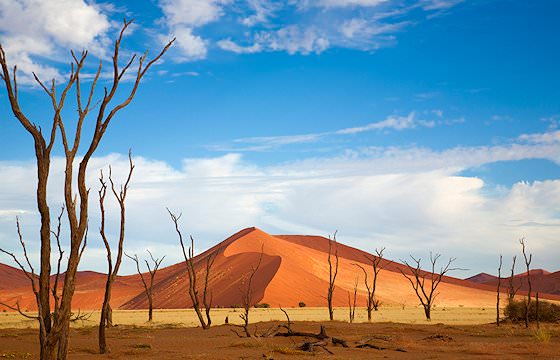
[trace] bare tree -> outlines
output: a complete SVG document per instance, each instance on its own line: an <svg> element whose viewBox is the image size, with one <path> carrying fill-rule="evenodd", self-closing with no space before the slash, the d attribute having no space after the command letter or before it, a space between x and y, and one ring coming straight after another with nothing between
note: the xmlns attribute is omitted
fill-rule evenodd
<svg viewBox="0 0 560 360"><path fill-rule="evenodd" d="M189 281L189 295L193 304L193 307L196 313L200 323L203 329L208 329L211 325L211 318L210 313L212 306L212 295L209 291L208 286L210 277L211 269L218 253L219 249L214 250L207 255L205 259L206 262L205 269L204 283L202 296L202 300L200 299L199 290L197 284L197 273L195 268L194 255L194 239L191 235L190 237L191 244L186 252L182 234L178 224L182 214L176 215L167 209L178 235L187 270ZM204 308L204 316L201 310L201 301Z"/></svg>
<svg viewBox="0 0 560 360"><path fill-rule="evenodd" d="M527 274L528 290L527 295L527 299L525 303L525 324L527 329L529 325L529 309L531 301L531 290L532 292L530 273L530 264L532 260L532 254L529 254L529 256L527 256L525 239L523 238L519 240L519 241L522 247L522 252L523 254L526 267Z"/></svg>
<svg viewBox="0 0 560 360"><path fill-rule="evenodd" d="M137 271L141 278L145 291L148 301L149 309L148 318L148 322L151 322L153 319L153 288L154 280L156 273L165 257L159 258L155 258L149 250L147 251L153 264L153 269L148 261L149 260L144 260L147 268L150 275L149 286L140 268L140 262L137 255L131 256L125 253L125 255L136 263Z"/></svg>
<svg viewBox="0 0 560 360"><path fill-rule="evenodd" d="M496 314L496 323L498 327L500 324L500 301L501 281L501 277L502 259L502 255L500 255L499 262L498 272L497 293Z"/></svg>
<svg viewBox="0 0 560 360"><path fill-rule="evenodd" d="M520 288L520 285L516 288L514 284L515 268L516 260L516 256L513 256L511 271L511 274L509 278L508 287L508 302L510 303L514 301L515 296L517 292Z"/></svg>
<svg viewBox="0 0 560 360"><path fill-rule="evenodd" d="M113 264L111 247L105 232L105 205L104 203L107 190L107 184L104 178L102 169L100 172L100 180L99 201L101 218L100 233L102 239L106 250L107 256L108 270L105 288L104 298L101 310L98 334L99 332L99 351L102 355L108 351L106 341L105 327L112 326L112 310L110 305L112 286L115 280L121 265L125 235L125 215L126 211L125 204L127 194L134 167L132 159L131 151L129 151L129 172L125 183L121 187L119 192L117 192L112 176L112 169L109 165L109 181L111 185L111 190L119 205L120 211L120 225L117 254L115 263Z"/></svg>
<svg viewBox="0 0 560 360"><path fill-rule="evenodd" d="M364 281L368 295L366 304L368 320L371 322L372 318L372 310L378 311L379 300L375 298L376 285L379 272L382 268L382 264L383 254L385 248L381 248L380 250L376 249L375 251L377 256L365 256L366 260L372 265L372 281L370 285L368 278L368 274L365 268L357 263L353 264L357 266L364 272Z"/></svg>
<svg viewBox="0 0 560 360"><path fill-rule="evenodd" d="M136 58L132 56L124 67L119 66L119 53L121 41L125 32L132 22L125 20L114 46L112 58L112 84L104 90L103 98L98 102L92 102L96 86L101 74L102 62L100 62L92 81L86 101L82 101L80 75L89 52L83 51L78 56L71 51L73 60L67 81L58 96L56 82L53 78L49 87L42 82L37 75L33 74L36 81L45 92L52 104L54 114L51 123L48 127L46 139L41 127L28 118L20 107L18 96L17 67L10 71L4 50L0 44L0 60L1 72L0 77L4 83L13 114L33 139L37 166L37 205L41 220L40 233L40 275L35 288L38 311L40 350L40 359L66 359L68 351L68 335L71 312L71 305L75 287L75 277L80 260L88 226L88 198L89 192L86 182L88 163L97 149L111 121L119 111L128 106L134 97L142 79L150 67L163 56L175 40L170 41L158 55L146 63L147 53L143 54L139 59L135 76L128 95L120 102L114 100L121 80ZM61 134L65 157L64 197L70 232L70 247L62 292L58 309L51 310L50 298L51 286L51 234L49 205L47 199L47 186L51 162L51 154L58 130ZM89 143L85 145L86 152L79 159L77 178L74 178L74 164L82 138L82 129L87 115L95 109L95 124ZM67 131L62 112L68 93L76 93L77 118L72 137ZM74 182L78 188L78 196L73 192Z"/></svg>
<svg viewBox="0 0 560 360"><path fill-rule="evenodd" d="M264 254L264 242L261 246L261 251L256 265L252 267L249 273L245 277L243 282L244 286L240 288L241 293L242 295L241 299L244 313L239 315L243 322L242 326L246 337L251 337L248 327L249 323L249 314L251 306L254 305L253 294L253 283L254 277L261 265Z"/></svg>
<svg viewBox="0 0 560 360"><path fill-rule="evenodd" d="M410 283L424 309L425 315L427 320L431 320L431 311L434 301L438 294L436 291L441 281L447 272L457 270L457 268L449 268L455 258L450 258L446 266L442 267L438 273L436 270L436 264L441 255L436 253L435 256L430 252L431 271L425 271L420 269L421 261L420 257L417 259L410 255L415 265L411 265L406 261L401 260L407 267L411 276L407 275L402 269L399 269L401 273ZM425 283L427 279L429 284Z"/></svg>
<svg viewBox="0 0 560 360"><path fill-rule="evenodd" d="M332 240L329 235L329 250L328 254L329 276L329 283L327 297L329 316L331 322L334 318L334 313L332 301L333 301L333 295L335 288L335 283L338 272L339 261L338 252L338 244L336 238L337 231L335 231ZM334 254L335 260L334 269L333 266L332 257ZM333 242L335 248L333 253Z"/></svg>
<svg viewBox="0 0 560 360"><path fill-rule="evenodd" d="M355 314L357 295L358 281L358 277L356 277L353 289L353 303L351 300L351 294L352 293L348 292L349 315L349 322L352 324L355 318Z"/></svg>

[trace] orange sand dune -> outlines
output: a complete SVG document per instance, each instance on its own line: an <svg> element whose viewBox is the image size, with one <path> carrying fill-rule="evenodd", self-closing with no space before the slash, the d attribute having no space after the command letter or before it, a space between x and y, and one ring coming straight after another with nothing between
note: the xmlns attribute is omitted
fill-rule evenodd
<svg viewBox="0 0 560 360"><path fill-rule="evenodd" d="M560 271L552 273L541 269L530 270L529 276L531 280L532 290L533 293L537 292L558 295L552 298L560 300ZM482 273L466 279L467 280L475 283L496 286L498 281L498 277L488 274ZM513 282L515 289L519 288L521 293L528 290L527 274L525 271L524 273L518 274L513 277ZM510 277L503 278L501 283L504 288L508 286Z"/></svg>
<svg viewBox="0 0 560 360"><path fill-rule="evenodd" d="M242 304L242 292L246 287L247 276L256 265L263 249L262 263L253 280L252 303L267 303L273 306L297 306L302 300L309 306L326 306L326 290L328 286L329 272L327 260L330 239L318 236L284 235L270 235L256 228L242 230L195 258L195 266L198 276L199 289L203 284L207 255L217 250L217 255L212 270L209 288L211 292L213 305L226 307ZM353 291L354 283L358 277L358 305L364 306L367 294L363 282L363 273L355 264L359 263L368 270L371 266L366 259L372 255L360 250L338 243L339 268L333 302L335 306L348 306L348 293ZM436 305L474 307L495 305L495 290L493 286L449 277L445 277L440 285ZM158 270L154 287L154 308L185 308L192 306L188 293L188 279L184 262ZM384 259L377 286L377 295L383 304L404 305L415 305L419 302L409 283L399 271L407 271L404 265ZM0 301L11 304L18 301L23 309L36 310L28 279L17 269L2 265L0 269L0 275L4 275L0 284ZM102 303L106 275L88 271L78 273L76 290L72 308L85 310L99 309ZM118 276L113 288L112 307L124 309L147 309L147 302L139 275Z"/></svg>

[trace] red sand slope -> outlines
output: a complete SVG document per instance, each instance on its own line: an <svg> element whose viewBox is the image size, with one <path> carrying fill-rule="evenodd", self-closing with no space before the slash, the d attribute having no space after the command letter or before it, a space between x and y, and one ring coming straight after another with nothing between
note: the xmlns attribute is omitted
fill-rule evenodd
<svg viewBox="0 0 560 360"><path fill-rule="evenodd" d="M214 306L229 306L241 304L241 298L248 274L258 261L262 247L264 253L262 262L253 282L253 302L267 303L273 306L296 306L301 300L309 306L326 306L326 290L328 286L328 266L327 262L329 239L318 236L280 235L272 236L254 227L242 230L195 258L195 265L201 286L205 268L205 258L211 251L219 250L213 267L210 284ZM154 287L154 307L159 308L185 308L191 305L187 289L188 280L184 262L160 269L157 274ZM493 286L447 277L440 284L437 304L449 306L492 306L495 302L495 290ZM364 304L366 295L362 272L354 263L359 263L369 269L365 256L372 256L360 250L338 243L340 263L334 298L334 306L346 306L348 302L348 292L352 291L356 277L359 276L358 291L358 304ZM416 305L418 301L409 283L399 271L407 269L402 265L385 259L378 279L377 296L384 304L397 304ZM0 301L8 303L19 301L22 308L31 310L36 308L27 278L18 269L2 266L0 270L7 274L0 283ZM105 275L89 271L79 273L73 304L74 309L99 309L103 298ZM113 286L112 308L139 309L148 307L139 275L120 276ZM555 282L560 285L560 278Z"/></svg>
<svg viewBox="0 0 560 360"><path fill-rule="evenodd" d="M530 271L529 276L531 280L532 287L532 291L535 292L560 295L560 271L551 273L541 269L535 269ZM495 286L497 285L498 277L489 274L481 273L465 280L480 284ZM515 288L518 288L522 291L527 291L528 289L527 275L526 272L514 276L513 280ZM507 287L509 283L509 277L503 278L501 283L505 287Z"/></svg>

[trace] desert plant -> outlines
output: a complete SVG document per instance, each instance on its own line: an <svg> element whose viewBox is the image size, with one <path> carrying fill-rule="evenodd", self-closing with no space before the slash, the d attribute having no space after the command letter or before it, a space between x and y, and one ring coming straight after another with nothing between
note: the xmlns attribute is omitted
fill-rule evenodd
<svg viewBox="0 0 560 360"><path fill-rule="evenodd" d="M256 308L270 308L270 304L266 303L257 303L253 306Z"/></svg>
<svg viewBox="0 0 560 360"><path fill-rule="evenodd" d="M549 342L551 338L551 334L549 330L543 327L541 327L533 330L533 338L537 341L543 343L547 343Z"/></svg>
<svg viewBox="0 0 560 360"><path fill-rule="evenodd" d="M189 281L189 295L193 304L193 306L203 330L210 328L212 322L210 314L212 306L212 293L209 291L208 286L210 277L211 269L220 249L218 248L211 252L209 252L205 259L206 261L204 283L202 295L202 299L200 299L199 292L197 285L197 274L195 269L194 256L194 238L190 236L191 245L186 252L183 237L178 224L182 214L176 215L167 209L178 236L187 270ZM200 308L201 301L204 308L206 318L205 319Z"/></svg>
<svg viewBox="0 0 560 360"><path fill-rule="evenodd" d="M499 260L498 274L497 291L496 315L496 323L498 327L500 324L500 299L501 277L502 259L502 255L500 255Z"/></svg>
<svg viewBox="0 0 560 360"><path fill-rule="evenodd" d="M552 323L560 321L560 305L559 305L546 301L539 300L538 309L538 313L539 321ZM526 315L525 311L526 307L526 302L523 300L512 300L514 301L509 301L504 310L504 314L511 322L524 322L526 319ZM536 302L531 302L528 308L528 321L536 321L537 317L537 306Z"/></svg>
<svg viewBox="0 0 560 360"><path fill-rule="evenodd" d="M264 254L264 242L261 246L261 250L257 264L250 269L252 270L248 273L242 283L246 286L238 288L240 289L242 300L242 305L244 312L239 317L244 321L242 326L246 337L251 337L248 327L249 321L249 314L251 306L253 295L253 281L256 274L261 265Z"/></svg>
<svg viewBox="0 0 560 360"><path fill-rule="evenodd" d="M148 299L149 312L148 313L148 322L151 322L153 319L153 289L154 279L157 272L161 264L165 257L159 258L155 258L149 250L146 251L149 253L150 258L153 263L153 269L148 261L149 260L144 260L147 268L150 275L150 279L149 286L146 281L140 269L140 262L137 255L131 256L125 253L126 256L135 262L138 273L140 277L145 290L145 293Z"/></svg>
<svg viewBox="0 0 560 360"><path fill-rule="evenodd" d="M105 327L112 326L112 310L110 304L112 290L112 286L118 273L122 261L124 238L125 240L125 204L127 193L134 168L131 152L129 149L128 159L129 157L129 172L125 184L121 185L120 192L117 192L112 176L112 169L109 165L109 179L111 186L111 190L119 205L120 211L120 228L117 252L115 263L113 264L111 248L105 232L105 209L104 202L107 190L107 184L104 178L102 169L100 172L100 180L99 200L101 217L100 234L106 250L108 266L108 271L106 280L104 298L101 311L99 326L99 350L100 354L106 353L107 349Z"/></svg>
<svg viewBox="0 0 560 360"><path fill-rule="evenodd" d="M372 312L373 310L377 311L380 303L378 299L375 298L375 294L378 275L382 267L383 251L384 253L385 248L381 248L380 250L376 249L375 251L377 256L370 257L366 255L366 259L372 266L372 280L371 285L368 281L368 274L365 268L359 264L354 264L362 270L364 274L364 281L368 295L366 305L368 317L368 321L372 321Z"/></svg>
<svg viewBox="0 0 560 360"><path fill-rule="evenodd" d="M523 254L526 267L527 275L528 288L527 295L527 299L525 303L525 325L528 329L530 319L529 318L529 308L531 304L531 292L532 290L531 285L530 270L530 265L532 258L532 253L527 256L526 252L526 248L525 239L523 238L519 240L522 247L522 254Z"/></svg>
<svg viewBox="0 0 560 360"><path fill-rule="evenodd" d="M332 301L333 301L333 295L335 288L335 283L338 272L339 261L338 252L338 244L336 238L337 231L336 230L331 241L330 235L329 238L329 249L328 254L329 276L329 283L327 295L327 301L328 305L329 317L331 321L334 319L334 313ZM333 266L332 258L333 254L335 258L335 262ZM333 242L335 248L333 253Z"/></svg>
<svg viewBox="0 0 560 360"><path fill-rule="evenodd" d="M451 263L456 259L451 257L446 265L440 269L439 274L436 270L436 264L441 255L436 253L435 256L430 252L430 259L431 267L430 271L425 271L420 269L421 259L417 259L412 256L411 257L415 264L415 266L410 265L407 261L401 260L407 267L412 276L410 276L401 269L399 269L401 273L410 283L424 309L425 315L427 320L431 320L431 310L437 295L436 290L445 274L450 271L457 270L456 268L450 268ZM428 279L429 285L426 282Z"/></svg>
<svg viewBox="0 0 560 360"><path fill-rule="evenodd" d="M299 307L301 308L306 307L306 303L302 301L301 300L298 304Z"/></svg>

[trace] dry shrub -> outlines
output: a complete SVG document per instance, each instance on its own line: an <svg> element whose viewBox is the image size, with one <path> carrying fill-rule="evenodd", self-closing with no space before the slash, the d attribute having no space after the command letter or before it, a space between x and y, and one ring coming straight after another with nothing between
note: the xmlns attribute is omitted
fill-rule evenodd
<svg viewBox="0 0 560 360"><path fill-rule="evenodd" d="M550 331L547 329L543 327L539 327L533 331L533 338L539 342L546 343L550 342L551 335Z"/></svg>
<svg viewBox="0 0 560 360"><path fill-rule="evenodd" d="M539 301L539 321L552 323L560 321L560 306L546 301ZM504 311L506 317L513 322L523 322L525 319L525 302L522 300L519 301L513 300L509 302ZM529 306L529 321L536 321L536 302L532 301Z"/></svg>

